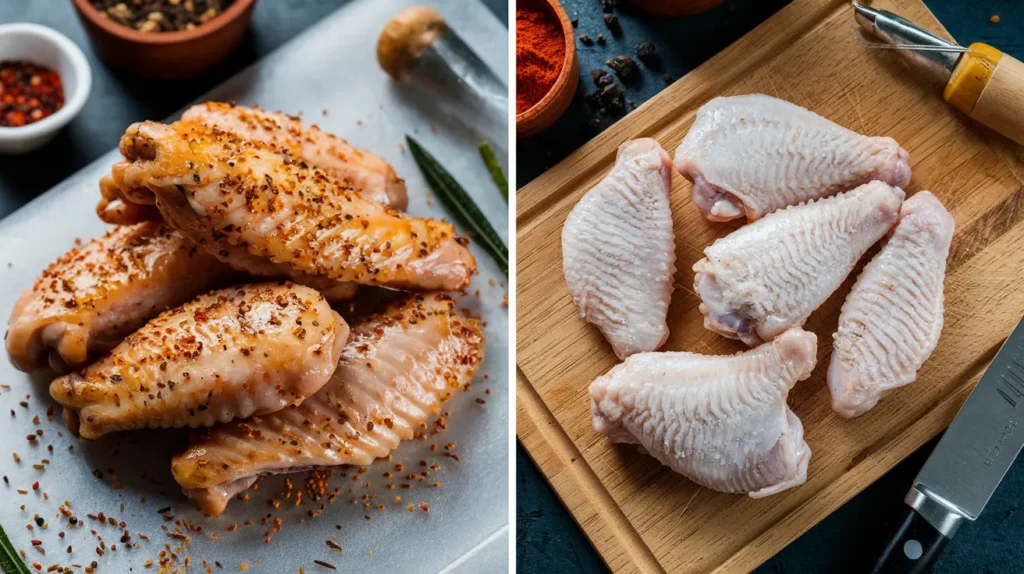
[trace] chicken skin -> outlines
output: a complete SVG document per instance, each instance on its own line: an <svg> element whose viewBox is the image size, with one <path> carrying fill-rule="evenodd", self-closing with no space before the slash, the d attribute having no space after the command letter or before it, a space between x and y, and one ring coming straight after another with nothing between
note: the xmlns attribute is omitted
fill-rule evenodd
<svg viewBox="0 0 1024 574"><path fill-rule="evenodd" d="M319 390L333 374L348 334L348 327L318 292L288 282L227 288L203 295L180 307L161 314L129 337L104 358L80 372L55 379L50 386L50 396L64 407L64 419L70 431L91 440L109 432L132 429L206 426L235 419L274 412L302 400Z"/></svg>
<svg viewBox="0 0 1024 574"><path fill-rule="evenodd" d="M180 121L170 125L148 122L132 125L122 139L120 149L126 160L115 165L111 173L125 200L142 205L156 205L167 222L235 268L263 276L278 276L285 270L338 281L409 290L454 290L466 287L476 269L476 261L449 224L439 221L407 217L339 186L336 180L319 170L269 152L268 147L198 123Z"/></svg>
<svg viewBox="0 0 1024 574"><path fill-rule="evenodd" d="M747 493L754 498L764 497L804 483L811 452L803 437L802 423L786 402L790 390L796 383L809 377L816 363L817 336L794 327L760 347L731 356L711 356L681 352L653 352L634 355L591 383L590 392L594 428L619 443L638 443L658 461L706 488L729 493Z"/></svg>
<svg viewBox="0 0 1024 574"><path fill-rule="evenodd" d="M339 184L354 191L367 199L398 210L404 210L409 202L405 183L385 160L368 152L351 147L346 141L321 130L315 125L305 126L296 118L280 113L217 102L209 102L191 107L183 114L182 119L230 133L242 139L265 143L278 153L292 160L298 160L324 171L338 180ZM160 219L160 213L154 206L137 204L125 201L112 177L108 174L100 182L101 199L96 212L103 221L113 224L126 224Z"/></svg>
<svg viewBox="0 0 1024 574"><path fill-rule="evenodd" d="M351 147L346 141L321 130L315 125L304 126L297 118L280 113L217 102L209 102L189 108L182 116L182 120L195 122L233 134L243 139L266 143L281 153L320 169L335 177L344 185L370 200L397 210L404 210L408 203L406 184L385 160L371 153Z"/></svg>
<svg viewBox="0 0 1024 574"><path fill-rule="evenodd" d="M897 187L905 187L911 178L908 153L890 137L867 137L840 126L798 105L763 94L714 98L698 110L696 120L676 152L674 163L679 172L694 183L692 191L693 203L708 220L724 221L746 216L749 222L783 208L851 189L876 179Z"/></svg>
<svg viewBox="0 0 1024 574"><path fill-rule="evenodd" d="M834 347L827 378L834 411L847 418L858 416L873 408L886 391L913 383L918 371L937 346L944 321L944 284L946 265L954 229L954 219L935 195L922 190L903 203L898 222L880 253L872 259L858 278L843 306L834 338Z"/></svg>
<svg viewBox="0 0 1024 574"><path fill-rule="evenodd" d="M701 299L700 310L705 318L705 327L727 337L739 339L752 346L768 341L791 326L801 326L808 318L842 283L865 252L889 231L897 219L904 195L902 190L879 181L874 181L842 194L783 209L742 227L704 249L705 257L694 264L694 290Z"/></svg>
<svg viewBox="0 0 1024 574"><path fill-rule="evenodd" d="M89 360L117 345L124 337L167 308L178 306L210 288L217 281L230 275L230 268L198 248L175 230L159 222L146 222L139 224L119 227L79 247L75 247L51 264L15 304L9 321L6 342L8 353L14 366L25 372L34 372L48 366L62 372L81 367Z"/></svg>
<svg viewBox="0 0 1024 574"><path fill-rule="evenodd" d="M250 487L259 475L292 472L318 467L349 464L366 465L389 454L403 440L412 438L415 431L440 409L441 403L467 386L484 358L484 339L480 322L456 313L454 301L446 295L430 294L397 300L384 311L354 326L350 343L343 349L340 364L329 382L320 391L297 406L251 420L233 422L194 432L190 448L172 459L172 475L205 514L220 515L232 497Z"/></svg>
<svg viewBox="0 0 1024 574"><path fill-rule="evenodd" d="M654 139L642 138L620 145L615 166L594 188L588 191L570 213L562 231L563 269L568 289L582 317L599 328L621 360L636 352L653 351L665 343L669 333L666 318L673 289L675 250L671 210L669 202L671 167L668 155Z"/></svg>

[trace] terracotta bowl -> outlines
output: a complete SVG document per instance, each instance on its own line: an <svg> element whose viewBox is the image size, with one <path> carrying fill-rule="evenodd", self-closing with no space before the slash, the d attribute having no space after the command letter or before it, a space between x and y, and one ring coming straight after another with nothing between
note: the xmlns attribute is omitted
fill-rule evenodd
<svg viewBox="0 0 1024 574"><path fill-rule="evenodd" d="M663 17L680 17L694 15L705 12L722 4L725 0L631 0L631 3L636 7L650 14Z"/></svg>
<svg viewBox="0 0 1024 574"><path fill-rule="evenodd" d="M557 0L534 0L535 6L549 11L549 15L560 22L565 41L565 59L561 70L553 86L545 96L530 108L516 116L516 129L518 137L527 137L542 132L553 124L567 109L574 96L579 81L579 63L575 45L575 35L568 15Z"/></svg>
<svg viewBox="0 0 1024 574"><path fill-rule="evenodd" d="M142 32L122 25L104 16L87 0L72 0L80 20L99 56L111 67L129 71L142 78L164 80L188 78L204 72L222 60L240 43L250 24L255 0L236 0L226 11L193 30L154 33Z"/></svg>

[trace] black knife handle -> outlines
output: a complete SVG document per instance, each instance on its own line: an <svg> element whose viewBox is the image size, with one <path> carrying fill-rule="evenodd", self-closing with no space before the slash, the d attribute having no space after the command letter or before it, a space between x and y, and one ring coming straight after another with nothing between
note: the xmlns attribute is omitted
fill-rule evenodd
<svg viewBox="0 0 1024 574"><path fill-rule="evenodd" d="M949 540L916 511L908 507L906 516L900 521L898 529L890 539L881 556L871 570L872 574L922 574L930 572L934 563Z"/></svg>

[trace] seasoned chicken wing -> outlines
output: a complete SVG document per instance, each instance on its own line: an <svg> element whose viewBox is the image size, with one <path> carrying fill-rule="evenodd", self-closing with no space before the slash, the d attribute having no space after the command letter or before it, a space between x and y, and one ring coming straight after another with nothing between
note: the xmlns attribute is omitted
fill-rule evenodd
<svg viewBox="0 0 1024 574"><path fill-rule="evenodd" d="M208 426L220 422L273 412L300 401L318 391L334 372L349 328L317 291L287 282L229 288L205 294L176 309L161 314L125 340L103 359L80 372L53 380L49 394L64 407L64 418L69 430L90 440L109 432L148 427Z"/></svg>
<svg viewBox="0 0 1024 574"><path fill-rule="evenodd" d="M322 171L268 152L266 144L254 142L194 122L180 121L170 126L151 122L132 125L122 139L120 149L126 160L115 165L112 174L126 201L143 205L156 205L167 222L235 268L255 272L265 265L341 281L402 289L453 290L467 286L477 264L449 223L427 219L409 218L347 190Z"/></svg>
<svg viewBox="0 0 1024 574"><path fill-rule="evenodd" d="M439 411L441 403L468 385L484 357L484 340L480 322L457 314L453 299L445 295L408 296L354 327L352 339L342 352L340 363L332 378L320 391L299 405L257 419L233 422L194 432L190 448L172 459L173 476L205 514L220 515L232 496L247 489L261 474L295 472L313 467L348 464L365 465L390 453L402 440L412 438L416 429Z"/></svg>
<svg viewBox="0 0 1024 574"><path fill-rule="evenodd" d="M265 143L291 158L303 161L330 174L367 199L403 211L408 203L405 183L385 160L366 151L354 148L344 140L322 130L316 125L304 126L299 119L281 113L217 102L209 102L191 107L182 116L183 120L192 121L233 134L241 138Z"/></svg>
<svg viewBox="0 0 1024 574"><path fill-rule="evenodd" d="M137 225L118 227L101 237L70 250L47 268L31 287L24 292L14 306L8 325L6 344L12 363L21 371L32 372L45 368L47 363L58 372L81 367L91 358L117 345L124 337L167 308L182 304L210 288L214 282L230 274L230 269L215 258L207 254L170 227L157 222L145 222Z"/></svg>

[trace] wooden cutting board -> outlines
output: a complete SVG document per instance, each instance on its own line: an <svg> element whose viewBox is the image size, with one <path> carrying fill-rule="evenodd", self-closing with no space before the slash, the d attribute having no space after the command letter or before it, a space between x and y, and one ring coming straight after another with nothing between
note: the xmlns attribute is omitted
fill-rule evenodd
<svg viewBox="0 0 1024 574"><path fill-rule="evenodd" d="M1010 330L1024 312L1024 292L1019 283L1024 264L1024 150L954 111L940 99L940 86L923 79L892 51L870 50L858 43L849 1L796 0L762 25L642 106L518 193L517 416L519 438L609 566L617 572L732 572L752 569L811 527L947 426ZM939 345L913 385L891 393L867 414L850 422L832 414L825 376L840 307L858 270L808 322L819 339L819 362L814 374L791 391L789 404L803 422L812 455L806 484L766 499L716 493L696 486L628 446L613 445L592 429L587 386L617 361L598 331L581 320L567 292L561 269L561 228L571 207L610 169L619 143L638 137L654 137L672 154L691 125L696 109L713 96L763 92L795 102L863 134L894 136L912 155L913 179L908 192L931 189L954 215L956 226L946 280L945 325ZM744 350L743 345L703 330L691 269L707 245L736 226L706 222L690 203L690 183L674 175L672 201L677 257L676 289L669 312L670 339L662 349L724 354ZM949 37L920 0L891 0L874 2Z"/></svg>

